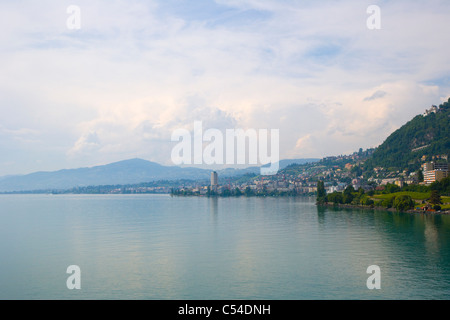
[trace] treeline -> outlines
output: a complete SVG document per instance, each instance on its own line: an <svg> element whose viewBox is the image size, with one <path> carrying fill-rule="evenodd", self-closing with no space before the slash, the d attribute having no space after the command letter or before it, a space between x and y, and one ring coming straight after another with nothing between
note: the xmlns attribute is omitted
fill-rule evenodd
<svg viewBox="0 0 450 320"><path fill-rule="evenodd" d="M415 203L410 195L400 194L395 194L402 191L426 193L430 193L431 195L428 200L435 210L441 210L441 205L440 195L450 195L450 176L438 182L435 182L429 186L421 185L411 185L401 188L394 184L387 184L383 190L377 191L372 190L366 193L362 188L356 190L350 185L342 192L334 192L326 195L326 193L323 181L319 181L317 187L317 204L324 204L329 203L334 204L342 204L373 207L394 208L399 211L405 211L414 208ZM376 194L392 195L378 200L371 199Z"/></svg>
<svg viewBox="0 0 450 320"><path fill-rule="evenodd" d="M375 201L370 197L375 193L372 191L366 194L364 190L361 187L358 191L354 190L353 186L349 186L342 192L334 192L323 197L318 197L317 202L320 204L330 203L335 204L345 204L359 206L367 206L372 208L376 207L393 208L397 209L399 211L403 211L411 209L414 207L414 200L408 195L404 195L394 196L381 200Z"/></svg>
<svg viewBox="0 0 450 320"><path fill-rule="evenodd" d="M194 185L197 181L183 179L181 180L162 180L149 182L145 182L136 184L116 185L109 185L87 186L75 187L70 189L60 190L54 190L50 193L57 194L112 194L110 193L129 194L146 193L150 194L159 193L165 193L157 190L150 190L153 188L169 188L177 186L181 184L188 185Z"/></svg>
<svg viewBox="0 0 450 320"><path fill-rule="evenodd" d="M220 191L213 190L209 187L204 195L210 197L239 197L243 196L248 197L284 197L299 196L306 195L302 193L298 193L295 189L287 191L280 191L276 189L275 190L267 191L266 189L258 190L254 190L247 186L242 192L239 188L231 189L226 188ZM173 188L170 193L171 195L180 196L198 196L202 194L198 191L194 191L191 189L177 189ZM313 193L310 194L313 195Z"/></svg>
<svg viewBox="0 0 450 320"><path fill-rule="evenodd" d="M431 184L429 188L432 192L433 190L437 191L440 195L450 196L450 176L446 178L445 178L439 182L435 182L432 184Z"/></svg>

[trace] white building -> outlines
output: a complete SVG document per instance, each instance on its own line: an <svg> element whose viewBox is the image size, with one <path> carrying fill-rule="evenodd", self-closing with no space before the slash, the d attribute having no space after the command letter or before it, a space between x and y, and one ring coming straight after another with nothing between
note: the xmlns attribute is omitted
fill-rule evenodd
<svg viewBox="0 0 450 320"><path fill-rule="evenodd" d="M448 163L440 163L428 162L423 165L423 172L424 180L425 184L432 184L433 182L440 181L445 178L449 176L449 168Z"/></svg>
<svg viewBox="0 0 450 320"><path fill-rule="evenodd" d="M423 115L424 117L430 115L432 113L437 113L438 111L438 110L437 106L433 105L432 105L430 109L425 110L424 114Z"/></svg>
<svg viewBox="0 0 450 320"><path fill-rule="evenodd" d="M423 172L424 180L425 184L432 184L433 182L440 181L445 178L449 176L449 172L445 170L442 170L438 169L440 170L425 171Z"/></svg>

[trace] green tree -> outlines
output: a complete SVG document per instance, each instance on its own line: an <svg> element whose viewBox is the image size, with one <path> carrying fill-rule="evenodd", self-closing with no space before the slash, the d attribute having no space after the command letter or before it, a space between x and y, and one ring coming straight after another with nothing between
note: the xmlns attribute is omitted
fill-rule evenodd
<svg viewBox="0 0 450 320"><path fill-rule="evenodd" d="M402 189L397 185L388 183L385 188L386 193L395 193L400 191Z"/></svg>
<svg viewBox="0 0 450 320"><path fill-rule="evenodd" d="M382 200L381 204L383 207L390 208L392 207L394 202L395 196L391 196L393 197L390 197L386 199Z"/></svg>
<svg viewBox="0 0 450 320"><path fill-rule="evenodd" d="M424 178L422 170L419 169L417 172L418 182L423 182L424 180Z"/></svg>
<svg viewBox="0 0 450 320"><path fill-rule="evenodd" d="M360 204L367 206L372 206L374 205L374 201L373 200L368 197L370 196L364 195L360 198Z"/></svg>
<svg viewBox="0 0 450 320"><path fill-rule="evenodd" d="M351 204L355 197L353 194L354 192L355 194L355 190L352 185L348 185L350 186L347 186L343 193L343 203L346 204Z"/></svg>
<svg viewBox="0 0 450 320"><path fill-rule="evenodd" d="M442 195L449 195L450 197L450 176L448 177L443 179L443 180L432 183L430 187L431 190L437 190Z"/></svg>
<svg viewBox="0 0 450 320"><path fill-rule="evenodd" d="M319 180L317 184L317 201L320 202L325 202L326 200L326 192L325 188L324 183L323 181Z"/></svg>
<svg viewBox="0 0 450 320"><path fill-rule="evenodd" d="M439 193L440 192L436 190L432 190L431 195L429 199L429 203L434 205L438 205L442 203L441 201L441 197Z"/></svg>
<svg viewBox="0 0 450 320"><path fill-rule="evenodd" d="M414 207L414 202L410 196L408 195L402 195L400 196L396 196L393 203L393 207L399 211L404 211L410 209Z"/></svg>
<svg viewBox="0 0 450 320"><path fill-rule="evenodd" d="M352 173L357 177L362 175L363 172L360 166L358 165L357 167L356 165L352 167L351 172Z"/></svg>
<svg viewBox="0 0 450 320"><path fill-rule="evenodd" d="M339 192L334 192L328 195L327 196L327 200L335 204L342 204L343 202L343 198L341 193Z"/></svg>
<svg viewBox="0 0 450 320"><path fill-rule="evenodd" d="M231 191L227 188L225 189L223 189L221 195L221 196L226 197L232 196L231 195Z"/></svg>
<svg viewBox="0 0 450 320"><path fill-rule="evenodd" d="M344 194L350 194L355 192L355 190L352 185L350 185L346 187L344 191Z"/></svg>
<svg viewBox="0 0 450 320"><path fill-rule="evenodd" d="M244 192L245 196L249 197L249 196L253 195L253 193L252 189L248 186L246 187Z"/></svg>
<svg viewBox="0 0 450 320"><path fill-rule="evenodd" d="M353 194L349 193L344 193L343 196L343 202L344 204L348 204L352 203L352 202L354 198Z"/></svg>

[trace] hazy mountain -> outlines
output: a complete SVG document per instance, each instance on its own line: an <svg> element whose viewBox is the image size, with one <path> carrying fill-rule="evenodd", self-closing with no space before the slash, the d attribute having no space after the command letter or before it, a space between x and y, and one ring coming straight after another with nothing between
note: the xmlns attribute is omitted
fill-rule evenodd
<svg viewBox="0 0 450 320"><path fill-rule="evenodd" d="M313 158L308 158L304 159L286 159L279 161L279 168L280 170L283 169L292 164L302 164L316 162L320 160L321 159Z"/></svg>
<svg viewBox="0 0 450 320"><path fill-rule="evenodd" d="M0 181L0 192L32 190L65 189L80 186L100 185L123 184L129 184L166 179L168 180L209 178L211 171L194 168L185 168L164 166L156 163L140 159L131 159L104 165L87 168L72 169L68 169L51 172L38 172L20 176L6 177Z"/></svg>
<svg viewBox="0 0 450 320"><path fill-rule="evenodd" d="M228 176L234 176L251 173L249 174L255 174L259 175L260 173L260 167L256 166L252 167L250 167L243 169L238 169L230 168L219 170L215 170L218 172L219 176L227 177ZM285 159L278 162L279 168L279 170L281 170L292 164L297 164L301 165L302 164L316 162L320 160L321 159L313 158L307 158L303 159ZM268 163L267 165L263 165L262 167L267 167L271 166Z"/></svg>
<svg viewBox="0 0 450 320"><path fill-rule="evenodd" d="M209 179L211 170L196 168L183 168L175 166L164 166L157 163L140 159L131 159L94 167L74 169L67 169L51 172L38 172L20 176L6 176L0 178L0 192L39 190L60 189L68 189L73 187L107 185L132 184L162 180L170 180L187 179L196 180ZM219 175L225 177L230 177L247 173L252 173L259 174L259 167L253 167L244 169L229 169L217 170ZM293 160L284 160L280 161L280 169L293 162L302 163L314 161L318 159L297 159Z"/></svg>
<svg viewBox="0 0 450 320"><path fill-rule="evenodd" d="M0 181L6 179L13 177L16 177L20 175L7 175L5 176L0 176Z"/></svg>

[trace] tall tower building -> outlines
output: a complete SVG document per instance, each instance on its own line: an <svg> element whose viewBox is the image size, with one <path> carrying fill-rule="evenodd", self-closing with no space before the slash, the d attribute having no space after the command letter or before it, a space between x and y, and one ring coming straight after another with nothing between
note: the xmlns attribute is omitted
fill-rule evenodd
<svg viewBox="0 0 450 320"><path fill-rule="evenodd" d="M213 171L211 174L211 186L217 186L218 184L218 176L217 172Z"/></svg>

